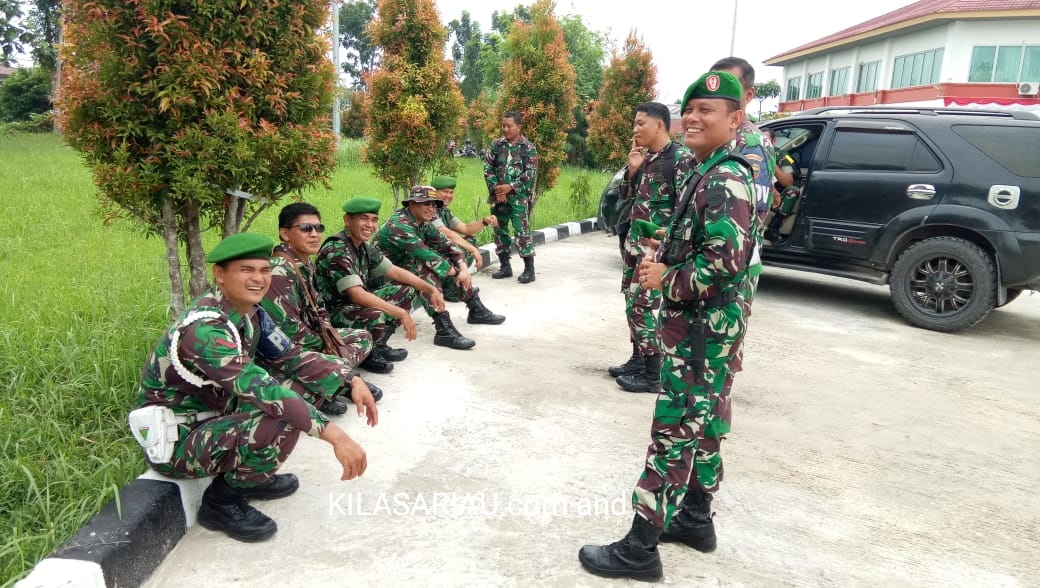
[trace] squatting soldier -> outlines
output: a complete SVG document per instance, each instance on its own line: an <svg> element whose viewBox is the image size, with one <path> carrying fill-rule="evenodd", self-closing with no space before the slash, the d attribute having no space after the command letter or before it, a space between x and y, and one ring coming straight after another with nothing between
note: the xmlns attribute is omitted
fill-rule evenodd
<svg viewBox="0 0 1040 588"><path fill-rule="evenodd" d="M741 86L736 77L724 72L708 72L688 88L683 98L685 141L697 157L694 175L684 187L671 223L654 259L644 259L638 273L645 287L663 290L664 301L660 313L660 334L665 358L661 394L657 400L644 470L633 493L634 521L625 539L609 545L581 547L578 559L588 571L603 576L656 580L663 574L657 546L659 540L674 540L708 552L716 546L707 491L716 490L723 471L719 454L708 455L713 471L694 470L693 462L699 436L718 439L729 431L730 386L740 361L738 350L746 329L742 297L759 222L749 166L735 152L735 132L741 121Z"/></svg>
<svg viewBox="0 0 1040 588"><path fill-rule="evenodd" d="M646 289L634 278L635 270L647 251L647 242L640 235L636 220L645 220L663 228L669 223L676 200L676 186L684 185L691 174L694 165L693 156L687 148L672 141L669 132L671 114L667 106L652 101L636 106L633 127L633 141L625 172L625 181L619 186L619 197L632 201L628 232L622 245L623 269L621 287L625 297L625 308L633 354L625 363L607 369L620 387L628 391L656 393L660 391L661 356L657 336L657 314L661 298L660 291Z"/></svg>
<svg viewBox="0 0 1040 588"><path fill-rule="evenodd" d="M316 258L317 284L334 326L367 329L377 344L373 353L386 361L403 361L407 356L407 350L388 347L388 341L399 324L404 328L406 339L415 340L416 326L410 314L416 298L421 294L423 301L439 311L444 311L444 299L439 290L409 271L393 264L370 241L378 225L381 202L375 198L357 197L343 203L344 230L326 239ZM367 287L380 277L390 281L372 292Z"/></svg>
<svg viewBox="0 0 1040 588"><path fill-rule="evenodd" d="M273 499L290 495L299 487L296 475L276 473L293 449L301 432L318 437L332 445L346 481L362 474L368 466L364 450L337 425L329 422L298 394L272 378L265 365L294 377L294 386L323 397L331 391L348 391L357 409L373 427L379 420L375 402L364 382L341 361L311 361L315 353L305 351L281 333L259 305L270 284L270 258L274 241L261 235L242 233L224 239L208 256L216 286L193 303L162 336L143 368L138 409L130 413L130 428L145 451L149 465L161 474L176 478L215 477L203 496L197 519L206 529L222 531L240 541L262 541L277 532L276 522L248 504L248 499Z"/></svg>
<svg viewBox="0 0 1040 588"><path fill-rule="evenodd" d="M464 301L469 310L467 322L471 324L501 324L506 318L493 313L482 304L477 290L472 285L471 277L463 256L431 223L444 203L435 197L435 190L430 186L415 186L411 190L409 197L403 201L405 206L391 215L376 233L376 243L393 263L407 269L445 292L445 296ZM455 328L447 311L438 311L423 300L423 305L436 326L434 344L459 349L470 349L476 342L464 336Z"/></svg>
<svg viewBox="0 0 1040 588"><path fill-rule="evenodd" d="M431 185L436 191L435 197L444 203L431 223L435 228L461 250L465 258L467 266L475 266L479 270L483 265L483 259L475 236L488 225L495 228L499 227L497 219L494 215L489 215L479 220L464 224L450 209L454 196L456 181L455 177L445 176L437 176L432 180ZM447 300L455 303L459 300Z"/></svg>
<svg viewBox="0 0 1040 588"><path fill-rule="evenodd" d="M534 246L530 228L530 217L537 176L538 154L534 145L521 134L521 115L516 112L507 112L503 115L502 124L503 136L493 142L488 150L485 160L484 173L493 214L497 217L498 223L495 233L496 252L500 262L500 269L491 276L495 279L511 277L510 253L512 244L508 227L512 225L518 251L524 261L525 269L517 279L521 284L535 281Z"/></svg>
<svg viewBox="0 0 1040 588"><path fill-rule="evenodd" d="M325 349L320 333L322 320L328 320L328 313L322 305L314 279L315 271L311 258L319 249L324 228L318 210L310 204L301 202L288 205L281 210L278 218L280 244L275 247L271 262L271 285L261 304L282 331L305 350L324 353ZM360 366L383 374L392 363L368 359L373 347L372 336L364 329L338 329L348 351L344 359L350 367ZM338 402L318 406L321 411L331 414L341 414L346 411L346 405ZM382 398L382 390L366 381L377 403Z"/></svg>

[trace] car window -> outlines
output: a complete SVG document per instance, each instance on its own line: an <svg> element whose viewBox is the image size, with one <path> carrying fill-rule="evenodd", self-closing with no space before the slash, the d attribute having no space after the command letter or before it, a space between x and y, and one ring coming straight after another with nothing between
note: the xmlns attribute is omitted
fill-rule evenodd
<svg viewBox="0 0 1040 588"><path fill-rule="evenodd" d="M910 164L909 170L917 172L937 172L941 170L942 166L940 161L928 147L921 141L917 139L914 149Z"/></svg>
<svg viewBox="0 0 1040 588"><path fill-rule="evenodd" d="M787 153L795 160L797 167L801 168L804 175L808 172L819 136L823 129L823 125L810 125L769 129L773 143L778 149Z"/></svg>
<svg viewBox="0 0 1040 588"><path fill-rule="evenodd" d="M854 129L838 129L824 169L833 170L884 171L907 171L918 140L916 136L910 133L896 133Z"/></svg>
<svg viewBox="0 0 1040 588"><path fill-rule="evenodd" d="M1040 177L1040 130L1035 127L968 125L954 125L952 130L999 164L1016 175L1035 178Z"/></svg>

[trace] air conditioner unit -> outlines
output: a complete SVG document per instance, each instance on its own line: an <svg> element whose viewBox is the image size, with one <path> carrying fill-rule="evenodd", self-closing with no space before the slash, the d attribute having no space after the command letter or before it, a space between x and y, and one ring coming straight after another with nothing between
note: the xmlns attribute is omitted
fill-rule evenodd
<svg viewBox="0 0 1040 588"><path fill-rule="evenodd" d="M1036 96L1040 91L1040 82L1020 82L1018 85L1018 94L1021 96Z"/></svg>

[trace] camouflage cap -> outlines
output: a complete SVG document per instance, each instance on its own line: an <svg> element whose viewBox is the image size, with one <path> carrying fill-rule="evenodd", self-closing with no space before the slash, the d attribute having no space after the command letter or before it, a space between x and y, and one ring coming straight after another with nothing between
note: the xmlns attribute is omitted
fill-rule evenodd
<svg viewBox="0 0 1040 588"><path fill-rule="evenodd" d="M726 72L707 72L688 87L684 95L681 106L684 110L690 99L716 98L732 100L739 105L743 97L743 90L739 81L733 74Z"/></svg>
<svg viewBox="0 0 1040 588"><path fill-rule="evenodd" d="M435 196L436 190L431 186L425 185L412 186L409 197L402 201L406 204L412 202L420 203L429 202L434 202L439 207L443 207L443 202Z"/></svg>
<svg viewBox="0 0 1040 588"><path fill-rule="evenodd" d="M343 211L348 214L360 214L365 213L378 214L382 204L380 200L368 197L357 197L345 202L342 206Z"/></svg>
<svg viewBox="0 0 1040 588"><path fill-rule="evenodd" d="M456 188L456 178L444 175L433 178L431 185L434 189L438 190L452 188Z"/></svg>
<svg viewBox="0 0 1040 588"><path fill-rule="evenodd" d="M266 236L254 233L237 233L222 240L209 254L206 258L207 262L216 264L241 259L270 259L274 245L273 240Z"/></svg>

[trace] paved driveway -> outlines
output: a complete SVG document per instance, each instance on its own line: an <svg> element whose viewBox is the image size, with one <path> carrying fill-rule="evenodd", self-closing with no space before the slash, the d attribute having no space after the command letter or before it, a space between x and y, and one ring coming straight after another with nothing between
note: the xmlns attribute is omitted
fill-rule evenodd
<svg viewBox="0 0 1040 588"><path fill-rule="evenodd" d="M661 546L666 585L871 585L998 586L1037 585L1040 559L1040 388L1040 295L1026 295L963 334L947 335L912 328L895 313L884 287L767 268L751 322L744 371L736 380L733 433L724 445L727 477L715 502L719 549L708 556L671 544ZM485 304L508 318L502 326L466 326L463 305L451 305L457 327L479 343L471 352L433 347L431 323L422 319L418 341L406 344L412 355L389 376L372 376L385 389L378 428L368 429L350 413L338 420L368 451L369 470L362 480L342 482L327 444L303 438L286 468L301 477L301 490L292 497L257 505L279 523L279 533L265 544L242 544L195 526L151 578L150 585L353 586L385 585L574 586L617 585L583 573L575 556L582 543L619 540L631 523L630 493L644 458L654 397L621 392L604 371L628 355L615 239L592 233L537 248L537 281L529 286L477 276Z"/></svg>

